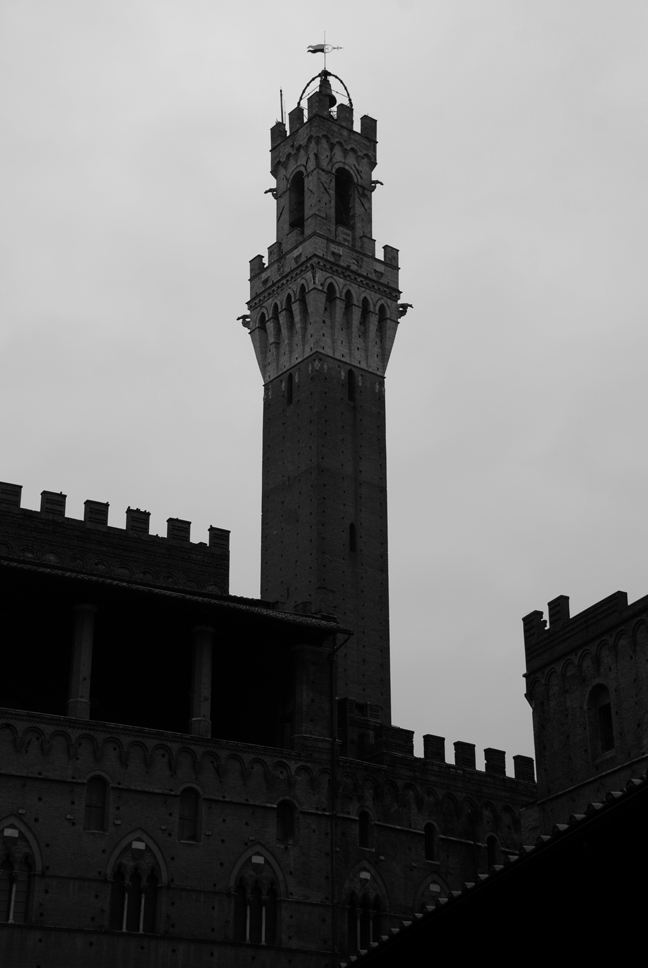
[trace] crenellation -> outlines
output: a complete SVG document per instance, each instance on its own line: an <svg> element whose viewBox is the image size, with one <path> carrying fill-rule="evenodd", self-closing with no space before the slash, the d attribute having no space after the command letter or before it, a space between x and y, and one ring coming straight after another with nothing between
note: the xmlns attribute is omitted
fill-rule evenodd
<svg viewBox="0 0 648 968"><path fill-rule="evenodd" d="M229 587L229 530L209 527L208 542L190 542L191 522L176 518L167 519L167 536L150 535L149 530L149 512L128 508L126 514L126 527L122 529L108 525L109 503L85 500L83 520L65 516L66 494L42 491L40 511L19 507L21 486L3 484L4 493L9 495L8 501L0 501L0 557L27 560L74 571L110 575L120 580L146 584L171 584L227 595Z"/></svg>

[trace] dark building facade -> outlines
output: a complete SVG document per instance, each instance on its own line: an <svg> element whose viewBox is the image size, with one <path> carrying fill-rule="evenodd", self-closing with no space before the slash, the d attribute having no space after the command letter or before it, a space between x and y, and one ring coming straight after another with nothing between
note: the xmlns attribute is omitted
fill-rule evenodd
<svg viewBox="0 0 648 968"><path fill-rule="evenodd" d="M573 813L580 813L589 802L603 800L607 791L623 788L629 780L644 775L648 766L648 595L629 605L627 593L618 591L577 615L570 616L569 597L561 596L548 603L548 627L542 611L534 611L523 619L526 662L527 698L532 708L538 783L537 823L542 834Z"/></svg>
<svg viewBox="0 0 648 968"><path fill-rule="evenodd" d="M243 599L229 594L229 532L211 527L207 543L191 542L189 522L171 518L166 538L150 535L147 512L128 508L125 529L108 524L108 505L87 501L83 521L65 516L65 495L44 491L39 512L22 507L18 485L0 484L0 571L3 595L3 672L0 683L0 956L3 964L46 968L98 966L332 966L521 848L523 812L536 798L532 759L514 756L515 777L507 776L503 751L486 749L486 771L477 771L473 743L454 743L454 763L446 762L444 738L424 736L424 757L413 756L413 732L392 725L390 713L384 374L404 305L399 303L397 250L387 246L378 260L371 235L372 172L376 161L376 122L365 116L356 131L350 99L333 110L332 76L322 71L307 102L271 131L272 170L277 180L277 242L252 261L248 326L265 383L261 600Z"/></svg>

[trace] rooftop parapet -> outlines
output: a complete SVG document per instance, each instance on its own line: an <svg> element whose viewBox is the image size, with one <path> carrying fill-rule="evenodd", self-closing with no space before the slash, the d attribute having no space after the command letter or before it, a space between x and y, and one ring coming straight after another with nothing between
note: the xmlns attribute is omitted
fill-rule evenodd
<svg viewBox="0 0 648 968"><path fill-rule="evenodd" d="M622 591L618 591L574 616L570 616L569 596L561 595L549 602L547 608L548 622L542 610L536 610L523 617L523 629L527 666L527 671L538 668L546 662L555 660L558 656L578 643L601 633L604 629L612 627L620 621L623 613L628 607L628 595Z"/></svg>
<svg viewBox="0 0 648 968"><path fill-rule="evenodd" d="M85 500L83 520L66 516L66 495L61 492L42 491L39 511L21 507L22 486L0 481L0 558L25 558L78 571L98 572L125 580L202 589L220 594L229 594L229 530L210 526L207 542L190 542L191 522L181 518L168 518L166 537L150 534L150 512L129 506L126 512L125 529L109 526L109 502Z"/></svg>

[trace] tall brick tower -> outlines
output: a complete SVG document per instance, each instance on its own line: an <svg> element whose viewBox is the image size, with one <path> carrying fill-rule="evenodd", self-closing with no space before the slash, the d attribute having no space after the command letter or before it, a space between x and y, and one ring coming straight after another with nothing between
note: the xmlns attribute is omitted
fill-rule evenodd
<svg viewBox="0 0 648 968"><path fill-rule="evenodd" d="M355 632L338 654L338 695L366 703L370 717L390 723L390 692L385 415L385 373L399 320L398 250L384 245L383 259L376 258L372 229L373 170L376 164L376 121L363 115L359 132L354 130L352 101L342 80L324 70L307 85L296 108L289 113L289 133L282 121L271 128L271 173L276 178L277 238L268 251L268 265L260 255L251 260L251 296L246 320L264 381L261 597L332 614ZM343 87L346 102L337 104L330 80ZM301 104L311 87L306 116Z"/></svg>

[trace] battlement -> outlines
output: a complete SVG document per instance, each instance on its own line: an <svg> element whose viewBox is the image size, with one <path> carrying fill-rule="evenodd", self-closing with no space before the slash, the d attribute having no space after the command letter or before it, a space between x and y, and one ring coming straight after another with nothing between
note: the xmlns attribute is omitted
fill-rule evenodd
<svg viewBox="0 0 648 968"><path fill-rule="evenodd" d="M388 756L408 757L420 763L420 758L414 757L413 731L381 723L382 711L381 706L346 698L340 700L338 706L339 737L342 741L343 756L382 763ZM446 763L445 737L427 733L423 738L423 761L430 766L488 774L494 777L507 778L506 752L493 748L484 748L485 766L484 772L476 768L476 745L457 740L454 744L454 763ZM533 758L517 754L514 758L514 779L527 783L535 783Z"/></svg>
<svg viewBox="0 0 648 968"><path fill-rule="evenodd" d="M644 608L646 604L645 598L629 606L627 593L618 591L574 616L570 617L569 596L560 595L548 603L548 620L544 618L544 612L537 609L523 618L524 641L528 673L534 671L590 639L603 634L631 616L635 610Z"/></svg>
<svg viewBox="0 0 648 968"><path fill-rule="evenodd" d="M166 536L150 535L150 511L127 507L124 529L109 525L109 503L85 500L83 520L66 516L66 495L61 492L42 491L39 511L21 507L22 486L0 481L0 558L21 558L71 570L109 575L122 580L148 584L167 585L228 595L229 587L229 531L211 526L208 533L208 543L190 541L191 522L180 518L168 518Z"/></svg>

